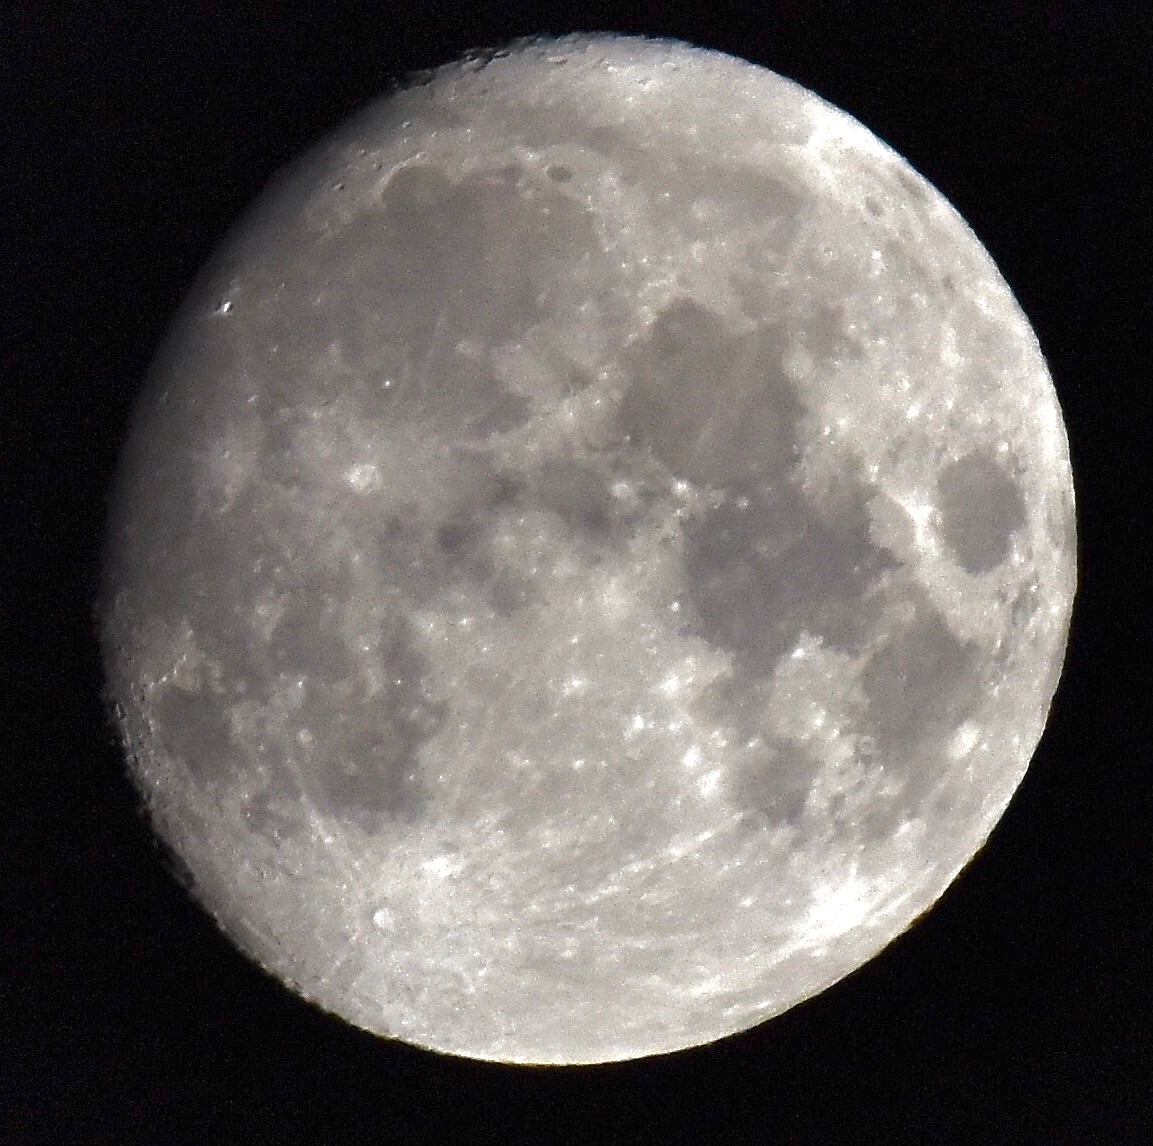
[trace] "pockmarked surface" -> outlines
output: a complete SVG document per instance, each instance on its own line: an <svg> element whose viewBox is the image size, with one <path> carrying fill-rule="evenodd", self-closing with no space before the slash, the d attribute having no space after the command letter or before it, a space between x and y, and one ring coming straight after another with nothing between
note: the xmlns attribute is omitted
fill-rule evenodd
<svg viewBox="0 0 1153 1146"><path fill-rule="evenodd" d="M748 1028L839 980L909 927L981 847L1018 786L1041 734L1060 672L1075 584L1075 523L1067 444L1055 393L1028 323L978 240L938 192L858 123L781 77L730 57L667 42L591 37L529 43L452 66L371 106L278 178L221 247L175 321L146 386L125 451L109 529L103 626L111 692L137 780L194 893L241 948L300 993L367 1030L474 1058L545 1063L606 1061L676 1050Z"/></svg>

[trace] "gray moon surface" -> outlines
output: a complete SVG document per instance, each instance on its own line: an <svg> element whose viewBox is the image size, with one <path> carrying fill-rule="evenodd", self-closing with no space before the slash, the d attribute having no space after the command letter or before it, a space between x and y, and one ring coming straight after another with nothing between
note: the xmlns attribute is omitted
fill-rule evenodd
<svg viewBox="0 0 1153 1146"><path fill-rule="evenodd" d="M1042 733L1061 669L1075 589L1075 514L1067 441L1054 389L1032 328L976 236L938 192L865 127L794 83L744 61L674 42L593 36L526 42L449 66L370 105L277 177L223 242L175 318L143 390L123 452L108 525L101 623L109 693L137 785L196 897L236 945L297 993L367 1031L456 1055L518 1063L594 1063L675 1051L746 1030L828 987L873 957L935 902L982 846L1018 787Z"/></svg>

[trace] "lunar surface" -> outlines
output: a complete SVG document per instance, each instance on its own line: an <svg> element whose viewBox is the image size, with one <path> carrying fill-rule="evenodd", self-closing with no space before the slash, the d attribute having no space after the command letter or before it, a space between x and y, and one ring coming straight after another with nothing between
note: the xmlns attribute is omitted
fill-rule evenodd
<svg viewBox="0 0 1153 1146"><path fill-rule="evenodd" d="M728 56L663 41L589 37L523 43L443 69L370 106L278 177L222 245L175 319L138 404L112 502L102 619L110 695L140 791L194 894L236 944L296 992L368 1031L462 1056L522 1063L591 1063L675 1051L749 1028L831 985L872 957L932 904L980 848L1016 790L1043 730L1063 659L1075 581L1075 521L1067 442L1055 393L1034 335L990 257L944 198L863 126L786 79Z"/></svg>

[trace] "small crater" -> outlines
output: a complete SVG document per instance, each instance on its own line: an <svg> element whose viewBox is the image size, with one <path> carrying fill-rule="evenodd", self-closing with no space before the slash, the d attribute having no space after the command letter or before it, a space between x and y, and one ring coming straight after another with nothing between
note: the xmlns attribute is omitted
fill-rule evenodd
<svg viewBox="0 0 1153 1146"><path fill-rule="evenodd" d="M574 173L572 169L566 165L562 164L550 164L546 169L546 174L548 178L560 184L564 184L570 182L574 177Z"/></svg>
<svg viewBox="0 0 1153 1146"><path fill-rule="evenodd" d="M1021 491L991 452L977 450L946 466L938 479L937 496L942 535L962 568L974 575L989 572L1001 565L1010 553L1013 535L1026 524L1026 508Z"/></svg>

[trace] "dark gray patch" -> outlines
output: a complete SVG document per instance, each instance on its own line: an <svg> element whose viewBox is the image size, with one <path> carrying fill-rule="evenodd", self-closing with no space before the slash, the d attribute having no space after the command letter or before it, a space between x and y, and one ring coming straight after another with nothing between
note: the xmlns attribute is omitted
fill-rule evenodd
<svg viewBox="0 0 1153 1146"><path fill-rule="evenodd" d="M291 409L284 409L269 419L261 445L258 468L261 480L283 486L300 485L308 480L310 471L297 446L297 436L304 425L306 416Z"/></svg>
<svg viewBox="0 0 1153 1146"><path fill-rule="evenodd" d="M544 464L532 477L528 495L540 507L556 514L570 527L588 533L602 534L609 528L614 511L614 501L604 477L594 470L573 461L555 460Z"/></svg>
<svg viewBox="0 0 1153 1146"><path fill-rule="evenodd" d="M573 266L599 247L589 211L574 201L545 187L529 200L520 192L525 174L514 165L478 173L457 181L428 166L413 165L395 173L374 209L366 210L330 234L285 253L275 275L255 285L246 305L244 336L249 355L259 361L262 383L274 398L332 386L353 394L372 416L388 414L437 423L460 435L484 436L522 424L528 414L527 402L509 392L492 371L483 349L523 338L529 329L549 313L550 300L567 282ZM334 342L348 371L331 369L325 357Z"/></svg>
<svg viewBox="0 0 1153 1146"><path fill-rule="evenodd" d="M274 673L292 677L307 676L314 679L332 680L342 678L352 671L352 662L340 632L340 616L344 604L352 590L347 577L316 572L301 578L285 597L281 616L270 636L267 648L268 665Z"/></svg>
<svg viewBox="0 0 1153 1146"><path fill-rule="evenodd" d="M871 196L866 196L865 201L865 205L868 212L875 217L881 216L884 212L884 207L878 200Z"/></svg>
<svg viewBox="0 0 1153 1146"><path fill-rule="evenodd" d="M975 451L946 466L937 482L937 499L943 536L961 566L971 574L985 573L997 568L1009 555L1013 534L1026 523L1026 507L1020 490L990 451Z"/></svg>
<svg viewBox="0 0 1153 1146"><path fill-rule="evenodd" d="M732 790L732 800L743 810L745 822L751 826L769 827L781 824L798 824L804 817L806 802L819 765L801 746L783 741L767 742L759 751L748 753L736 770Z"/></svg>
<svg viewBox="0 0 1153 1146"><path fill-rule="evenodd" d="M414 648L406 629L398 622L381 638L381 654L388 680L383 693L367 697L353 681L311 681L303 706L292 715L312 736L312 773L305 778L307 794L325 811L371 828L379 817L410 821L419 816L424 796L417 755L420 746L439 730L445 715L445 705L436 702L428 695L424 679L429 666Z"/></svg>
<svg viewBox="0 0 1153 1146"><path fill-rule="evenodd" d="M546 173L547 177L555 182L563 184L571 181L574 177L574 173L571 168L563 164L551 164L546 169Z"/></svg>
<svg viewBox="0 0 1153 1146"><path fill-rule="evenodd" d="M306 827L307 815L300 803L300 791L295 785L286 788L284 778L278 777L273 786L277 799L273 799L273 791L265 791L251 797L245 805L244 814L245 821L254 833L275 841L286 840L296 836Z"/></svg>
<svg viewBox="0 0 1153 1146"><path fill-rule="evenodd" d="M817 363L827 363L852 358L860 358L862 354L860 343L849 333L846 327L843 305L832 305L822 304L805 317L796 330L796 335Z"/></svg>
<svg viewBox="0 0 1153 1146"><path fill-rule="evenodd" d="M801 209L802 198L787 181L768 175L762 167L740 164L719 171L712 151L707 146L694 153L683 148L670 148L654 137L650 140L624 128L598 124L586 137L587 146L601 153L626 184L647 189L654 193L652 210L674 215L682 225L692 205L702 200L708 201L712 221L723 227L727 222L746 229L752 222L764 222L797 214Z"/></svg>
<svg viewBox="0 0 1153 1146"><path fill-rule="evenodd" d="M483 545L486 535L486 528L474 517L459 515L439 526L435 534L437 547L453 561L462 561L475 552Z"/></svg>
<svg viewBox="0 0 1153 1146"><path fill-rule="evenodd" d="M927 203L929 197L923 182L918 176L898 164L892 169L897 180L909 195L919 203Z"/></svg>
<svg viewBox="0 0 1153 1146"><path fill-rule="evenodd" d="M718 487L781 478L795 457L795 428L802 409L780 366L785 345L780 331L772 326L742 337L728 333L720 317L694 301L681 299L661 313L645 339L630 349L624 360L631 381L619 411L623 433L648 447L675 476Z"/></svg>
<svg viewBox="0 0 1153 1146"><path fill-rule="evenodd" d="M453 512L439 523L420 519L415 508L387 519L377 541L382 571L387 579L415 602L425 605L451 584L467 580L477 584L486 583L493 573L493 563L488 553L491 525L496 510L514 503L522 492L519 484L489 470L483 463L462 468L462 496Z"/></svg>
<svg viewBox="0 0 1153 1146"><path fill-rule="evenodd" d="M419 164L399 171L386 188L379 212L349 226L333 243L332 257L351 267L348 307L375 324L373 339L400 349L406 357L396 384L406 388L419 413L476 435L512 428L527 417L527 404L498 383L484 359L460 356L455 347L464 340L487 347L519 339L547 314L549 293L573 263L598 246L588 211L564 196L541 194L527 200L518 188L525 174L514 166L478 173L458 182Z"/></svg>
<svg viewBox="0 0 1153 1146"><path fill-rule="evenodd" d="M233 519L199 518L187 532L184 545L170 549L171 565L164 583L168 591L163 611L178 621L188 620L196 635L196 641L205 654L241 676L264 663L253 634L255 605L273 585L289 593L295 584L295 574L300 555L287 553L279 542L281 528L290 533L293 522L279 522L278 507L271 502L258 511L251 500L262 493L243 492Z"/></svg>
<svg viewBox="0 0 1153 1146"><path fill-rule="evenodd" d="M843 513L825 521L787 487L761 487L729 498L722 506L685 529L685 561L691 598L704 638L735 653L754 673L768 673L780 655L793 647L801 630L820 635L841 646L854 646L867 632L859 602L889 558L869 543L867 519L860 499L847 501Z"/></svg>
<svg viewBox="0 0 1153 1146"><path fill-rule="evenodd" d="M485 584L485 593L487 601L500 616L509 617L540 600L540 594L529 580L507 574L494 572Z"/></svg>
<svg viewBox="0 0 1153 1146"><path fill-rule="evenodd" d="M915 614L906 626L889 632L886 643L870 659L862 675L862 686L867 702L866 723L887 768L903 761L914 770L930 770L941 757L944 738L965 718L979 698L980 670L977 646L961 642L949 628L942 616L926 600L914 599ZM935 751L925 751L926 744L937 743Z"/></svg>
<svg viewBox="0 0 1153 1146"><path fill-rule="evenodd" d="M396 515L387 519L380 533L378 544L382 571L390 583L399 589L410 599L420 605L427 604L451 582L450 563L451 555L444 546L439 545L430 539L428 528L409 517Z"/></svg>
<svg viewBox="0 0 1153 1146"><path fill-rule="evenodd" d="M183 761L194 776L201 780L225 779L233 775L238 767L237 750L232 740L230 724L222 708L221 698L203 689L190 690L169 686L160 693L153 715L162 742L173 756Z"/></svg>

